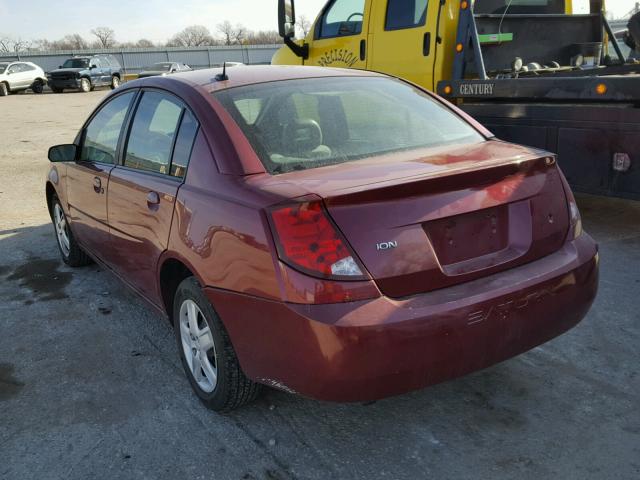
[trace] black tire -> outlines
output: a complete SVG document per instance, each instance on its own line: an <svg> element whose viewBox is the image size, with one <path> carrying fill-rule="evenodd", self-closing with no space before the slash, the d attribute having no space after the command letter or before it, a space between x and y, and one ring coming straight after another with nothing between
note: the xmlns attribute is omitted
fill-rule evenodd
<svg viewBox="0 0 640 480"><path fill-rule="evenodd" d="M261 393L262 386L252 381L246 377L240 366L234 349L224 326L195 278L189 277L182 281L176 291L174 299L173 318L174 328L179 352L185 373L195 393L206 407L214 411L223 412L230 411L254 400ZM194 301L201 313L200 321L206 323L212 335L214 347L212 354L217 372L217 382L213 390L209 393L199 386L190 368L185 356L185 348L182 341L180 310L184 302L189 300Z"/></svg>
<svg viewBox="0 0 640 480"><path fill-rule="evenodd" d="M72 267L79 267L88 265L93 263L92 259L82 250L76 241L70 228L66 220L66 214L57 196L58 195L53 195L51 203L51 216L57 243L63 262ZM61 241L56 224L56 206L58 206L62 212L65 220L65 224L64 228L68 237L69 245L68 251L61 243Z"/></svg>
<svg viewBox="0 0 640 480"><path fill-rule="evenodd" d="M111 81L110 87L112 90L118 88L120 85L120 79L117 75L113 75Z"/></svg>
<svg viewBox="0 0 640 480"><path fill-rule="evenodd" d="M86 93L90 92L93 88L93 86L91 82L88 78L81 78L80 91L84 93Z"/></svg>
<svg viewBox="0 0 640 480"><path fill-rule="evenodd" d="M0 97L5 96L6 96L9 94L9 90L7 84L3 82L0 82Z"/></svg>
<svg viewBox="0 0 640 480"><path fill-rule="evenodd" d="M59 88L51 87L52 91L57 94L63 93L63 89Z"/></svg>
<svg viewBox="0 0 640 480"><path fill-rule="evenodd" d="M44 89L44 82L40 79L36 79L38 80L35 80L31 88L34 93L39 94L43 93Z"/></svg>

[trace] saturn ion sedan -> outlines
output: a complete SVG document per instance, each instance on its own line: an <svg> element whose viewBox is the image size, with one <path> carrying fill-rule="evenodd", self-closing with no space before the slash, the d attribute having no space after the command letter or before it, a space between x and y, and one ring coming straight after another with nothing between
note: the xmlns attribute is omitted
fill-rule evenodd
<svg viewBox="0 0 640 480"><path fill-rule="evenodd" d="M317 399L345 402L370 401L417 389L490 366L546 342L577 324L586 314L597 292L598 256L596 243L583 231L578 208L554 156L548 152L503 142L449 103L413 85L373 72L307 67L255 66L221 70L204 70L132 81L110 94L89 117L72 144L51 147L46 197L63 261L73 267L95 261L110 270L172 322L184 370L195 393L207 407L225 412L256 398L263 385Z"/></svg>

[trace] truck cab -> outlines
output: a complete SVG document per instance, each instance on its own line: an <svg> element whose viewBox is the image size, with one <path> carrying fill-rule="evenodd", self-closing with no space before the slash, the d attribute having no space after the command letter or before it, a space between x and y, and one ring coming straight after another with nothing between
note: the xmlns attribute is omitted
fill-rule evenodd
<svg viewBox="0 0 640 480"><path fill-rule="evenodd" d="M293 64L356 68L383 72L409 80L431 90L435 90L436 71L450 70L453 56L442 50L443 43L455 41L458 7L451 2L444 3L437 0L390 0L386 1L364 0L330 0L322 9L306 38L296 45L304 45L305 54L298 56L285 46L273 56L273 64ZM286 2L291 10L294 2Z"/></svg>
<svg viewBox="0 0 640 480"><path fill-rule="evenodd" d="M447 78L453 67L460 8L462 3L470 6L471 0L454 1L433 0L329 0L321 10L307 36L294 44L300 48L298 55L287 45L274 55L272 63L355 68L382 72L408 80L431 90L436 90L437 82ZM552 15L572 14L574 3L570 0L475 0L474 7L477 12L492 14L501 14L507 11L511 14ZM287 26L295 23L295 6L293 0L280 0L281 34L285 37Z"/></svg>

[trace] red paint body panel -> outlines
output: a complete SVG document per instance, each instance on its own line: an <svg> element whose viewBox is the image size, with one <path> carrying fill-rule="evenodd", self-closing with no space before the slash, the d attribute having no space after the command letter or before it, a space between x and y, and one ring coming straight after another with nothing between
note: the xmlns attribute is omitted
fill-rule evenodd
<svg viewBox="0 0 640 480"><path fill-rule="evenodd" d="M155 175L118 166L111 171L108 195L108 215L110 231L110 258L106 259L112 267L146 297L158 305L163 305L157 283L157 263L161 255L167 248L174 209L175 199L180 183L177 179L165 176ZM149 194L155 194L159 200L159 204L151 204L148 200Z"/></svg>
<svg viewBox="0 0 640 480"><path fill-rule="evenodd" d="M68 207L67 215L73 228L74 233L78 240L90 250L101 252L95 254L101 259L106 252L102 247L109 242L109 230L107 220L107 193L110 172L114 165L93 164L86 162L79 162L67 166L65 179ZM101 183L97 186L96 179Z"/></svg>
<svg viewBox="0 0 640 480"><path fill-rule="evenodd" d="M378 73L306 67L235 67L226 82L213 82L216 71L208 70L132 81L117 90L153 88L169 91L190 107L200 123L185 181L119 167L112 168L72 163L58 166L56 190L66 206L71 227L84 249L107 265L157 307L164 310L160 274L166 261L179 261L197 277L227 329L244 371L254 380L321 399L346 401L371 400L419 388L482 368L532 348L567 330L582 319L596 294L598 264L595 244L586 233L573 240L562 173L547 152L493 140L401 153L279 175L269 175L238 126L211 94L215 90L268 81L329 76L372 76ZM357 281L329 280L303 273L279 260L267 215L272 206L311 194L322 199L328 213L366 270ZM396 242L398 247L380 252L377 243ZM94 175L101 178L105 193L94 190ZM159 205L147 203L149 192L159 193ZM343 303L317 304L326 298L343 298ZM487 138L491 135L472 120L468 120ZM445 102L446 108L465 118L459 111Z"/></svg>
<svg viewBox="0 0 640 480"><path fill-rule="evenodd" d="M330 305L291 305L214 289L204 289L221 315L232 338L243 369L256 380L318 399L337 401L369 401L421 388L486 367L528 350L566 331L582 320L597 292L598 262L594 243L586 234L554 254L527 265L483 279L397 301L384 297L373 300Z"/></svg>

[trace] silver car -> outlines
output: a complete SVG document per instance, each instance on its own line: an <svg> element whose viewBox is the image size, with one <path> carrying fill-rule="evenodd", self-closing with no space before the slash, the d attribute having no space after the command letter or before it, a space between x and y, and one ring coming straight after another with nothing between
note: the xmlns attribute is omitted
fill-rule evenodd
<svg viewBox="0 0 640 480"><path fill-rule="evenodd" d="M0 96L5 96L11 93L31 88L34 93L42 93L43 89L47 82L45 72L38 66L30 62L17 61L15 62L0 62Z"/></svg>

